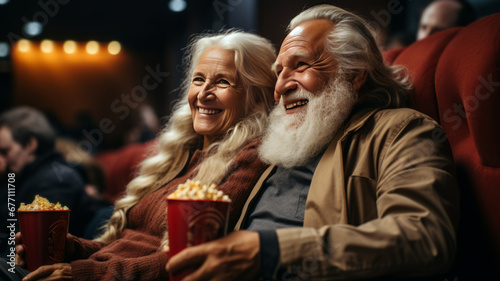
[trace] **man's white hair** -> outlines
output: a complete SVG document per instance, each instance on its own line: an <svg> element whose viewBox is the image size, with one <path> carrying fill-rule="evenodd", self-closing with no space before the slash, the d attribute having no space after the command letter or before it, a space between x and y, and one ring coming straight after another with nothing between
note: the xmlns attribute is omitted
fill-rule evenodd
<svg viewBox="0 0 500 281"><path fill-rule="evenodd" d="M334 24L334 28L327 36L326 48L331 53L338 64L338 72L343 74L351 80L360 75L366 75L366 81L358 91L359 98L358 105L363 106L391 108L404 107L407 101L412 84L405 68L401 66L389 66L384 64L383 58L374 38L372 31L368 23L360 17L352 13L337 7L330 5L319 5L310 8L302 12L293 19L287 29L291 30L304 22L317 19L325 19L330 21Z"/></svg>

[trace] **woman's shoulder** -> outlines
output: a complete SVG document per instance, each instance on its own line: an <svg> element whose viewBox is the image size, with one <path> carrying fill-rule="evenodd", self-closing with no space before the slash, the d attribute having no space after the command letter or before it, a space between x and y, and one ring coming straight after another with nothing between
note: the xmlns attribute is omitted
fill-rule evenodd
<svg viewBox="0 0 500 281"><path fill-rule="evenodd" d="M234 163L249 162L257 161L258 159L258 147L260 146L261 142L261 138L259 137L248 142L244 145L236 155Z"/></svg>

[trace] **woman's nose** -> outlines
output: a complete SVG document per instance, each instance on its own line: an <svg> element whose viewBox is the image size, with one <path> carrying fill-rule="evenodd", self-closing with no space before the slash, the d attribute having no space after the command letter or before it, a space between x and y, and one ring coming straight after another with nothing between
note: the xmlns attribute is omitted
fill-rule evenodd
<svg viewBox="0 0 500 281"><path fill-rule="evenodd" d="M198 100L202 101L211 100L215 98L214 91L215 87L216 88L213 84L207 83L206 83L201 87L200 91L197 96Z"/></svg>

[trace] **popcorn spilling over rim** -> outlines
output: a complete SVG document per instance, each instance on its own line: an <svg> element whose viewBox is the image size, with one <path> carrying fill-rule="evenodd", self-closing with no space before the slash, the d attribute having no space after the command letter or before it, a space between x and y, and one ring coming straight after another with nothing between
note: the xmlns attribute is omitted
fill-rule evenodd
<svg viewBox="0 0 500 281"><path fill-rule="evenodd" d="M63 207L59 202L55 203L57 204L51 203L45 198L38 195L36 195L35 198L31 204L25 205L25 203L21 203L19 209L18 207L18 211L33 211L64 210L68 210L70 209L66 206Z"/></svg>
<svg viewBox="0 0 500 281"><path fill-rule="evenodd" d="M212 184L209 186L205 184L201 185L200 181L195 182L189 179L185 183L179 184L176 190L168 196L168 199L184 199L207 200L220 201L231 202L230 198L221 191L216 189L216 185Z"/></svg>

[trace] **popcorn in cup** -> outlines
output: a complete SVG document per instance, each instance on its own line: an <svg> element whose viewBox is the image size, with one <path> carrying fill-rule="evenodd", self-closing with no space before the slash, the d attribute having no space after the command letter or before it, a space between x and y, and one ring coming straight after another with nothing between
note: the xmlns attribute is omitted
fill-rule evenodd
<svg viewBox="0 0 500 281"><path fill-rule="evenodd" d="M214 184L209 186L200 184L200 182L194 182L188 179L185 183L179 185L176 191L175 191L167 197L168 209L167 215L168 221L168 228L170 255L173 256L187 247L196 245L223 237L227 234L227 228L228 218L231 201L223 192L216 189ZM180 280L189 272L185 272L174 276L170 274L170 281Z"/></svg>
<svg viewBox="0 0 500 281"><path fill-rule="evenodd" d="M22 203L17 212L19 217L20 229L22 236L22 242L25 252L25 262L29 271L33 271L43 265L47 265L62 262L65 257L65 246L66 236L68 232L69 216L70 211L66 206L62 207L60 203L55 204L50 202L45 198L36 195L34 201L30 204L26 205Z"/></svg>

